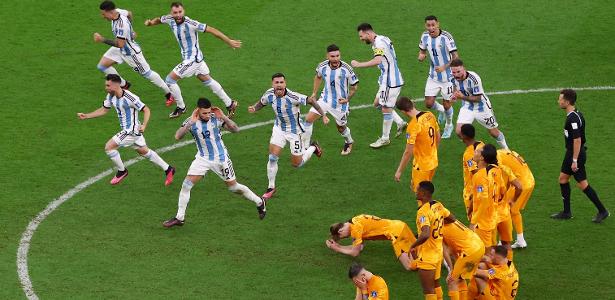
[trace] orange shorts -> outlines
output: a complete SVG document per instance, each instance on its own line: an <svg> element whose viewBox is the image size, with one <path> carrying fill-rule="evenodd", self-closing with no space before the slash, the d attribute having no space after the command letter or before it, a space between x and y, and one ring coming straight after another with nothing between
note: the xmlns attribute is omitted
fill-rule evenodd
<svg viewBox="0 0 615 300"><path fill-rule="evenodd" d="M433 178L435 174L435 169L431 170L419 170L418 167L413 167L411 175L411 181L412 189L415 193L420 182L425 181L432 181Z"/></svg>
<svg viewBox="0 0 615 300"><path fill-rule="evenodd" d="M427 262L425 261L421 261L420 258L416 260L415 259L416 263L417 269L424 270L435 270L434 279L434 280L438 280L441 276L441 268L442 260L436 263Z"/></svg>
<svg viewBox="0 0 615 300"><path fill-rule="evenodd" d="M492 239L492 245L496 245L498 236L501 241L512 242L513 238L513 227L512 220L513 219L509 218L499 223L498 222L496 229L493 230Z"/></svg>
<svg viewBox="0 0 615 300"><path fill-rule="evenodd" d="M478 228L476 228L475 231L476 233L480 238L484 244L485 248L491 247L495 245L492 240L493 230L485 230Z"/></svg>
<svg viewBox="0 0 615 300"><path fill-rule="evenodd" d="M393 249L397 258L399 258L402 253L409 253L410 246L417 240L414 235L408 226L404 222L400 222L399 226L401 229L399 234L396 239L392 243Z"/></svg>
<svg viewBox="0 0 615 300"><path fill-rule="evenodd" d="M515 214L516 213L518 214L520 211L524 209L532 193L535 186L534 180L526 183L525 180L522 184L523 189L521 194L517 200L512 206L511 209L511 213Z"/></svg>
<svg viewBox="0 0 615 300"><path fill-rule="evenodd" d="M468 254L463 253L459 256L455 262L451 276L455 279L460 278L467 279L471 279L477 268L479 263L483 256L485 251L485 247L480 247Z"/></svg>

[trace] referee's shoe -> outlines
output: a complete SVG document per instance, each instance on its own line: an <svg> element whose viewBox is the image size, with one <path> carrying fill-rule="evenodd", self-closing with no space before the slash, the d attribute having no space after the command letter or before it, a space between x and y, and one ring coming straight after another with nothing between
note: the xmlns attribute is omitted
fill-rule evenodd
<svg viewBox="0 0 615 300"><path fill-rule="evenodd" d="M591 220L595 223L600 223L605 219L610 216L610 212L607 210L606 210L602 212L598 212L594 218Z"/></svg>

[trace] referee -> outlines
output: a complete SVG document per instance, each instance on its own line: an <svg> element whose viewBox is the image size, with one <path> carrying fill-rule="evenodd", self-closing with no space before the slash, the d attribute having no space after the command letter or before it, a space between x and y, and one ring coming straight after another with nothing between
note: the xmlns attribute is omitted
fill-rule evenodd
<svg viewBox="0 0 615 300"><path fill-rule="evenodd" d="M564 208L561 212L551 215L552 219L570 219L572 216L570 205L570 196L571 192L569 182L572 175L578 183L578 186L586 195L598 209L598 214L591 220L596 223L600 223L610 215L599 199L597 194L588 183L585 169L586 153L585 120L581 112L577 111L575 105L577 96L575 91L571 89L562 89L560 93L558 102L559 106L567 112L567 116L564 128L566 151L565 157L562 164L559 179Z"/></svg>

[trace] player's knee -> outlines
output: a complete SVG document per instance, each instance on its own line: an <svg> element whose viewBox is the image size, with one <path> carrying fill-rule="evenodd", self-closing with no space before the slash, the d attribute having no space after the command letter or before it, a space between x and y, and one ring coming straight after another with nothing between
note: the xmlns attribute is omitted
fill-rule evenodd
<svg viewBox="0 0 615 300"><path fill-rule="evenodd" d="M175 80L170 76L172 75L167 75L167 77L165 79L165 83L169 85L176 84L176 80Z"/></svg>
<svg viewBox="0 0 615 300"><path fill-rule="evenodd" d="M278 156L273 154L269 154L269 162L273 163L277 163L277 162L279 158Z"/></svg>
<svg viewBox="0 0 615 300"><path fill-rule="evenodd" d="M97 67L98 70L102 72L106 72L105 71L108 67L101 64L98 64Z"/></svg>
<svg viewBox="0 0 615 300"><path fill-rule="evenodd" d="M152 73L152 72L153 71L149 70L146 72L140 72L139 74L143 77L147 79L149 79L149 78Z"/></svg>
<svg viewBox="0 0 615 300"><path fill-rule="evenodd" d="M231 192L236 193L240 193L240 190L239 185L240 184L236 183L230 186L228 186L228 190Z"/></svg>
<svg viewBox="0 0 615 300"><path fill-rule="evenodd" d="M292 161L291 163L293 167L298 168L302 167L304 163L302 159L301 161Z"/></svg>
<svg viewBox="0 0 615 300"><path fill-rule="evenodd" d="M194 183L188 179L187 178L185 179L184 180L182 184L182 189L186 189L190 190L193 187Z"/></svg>

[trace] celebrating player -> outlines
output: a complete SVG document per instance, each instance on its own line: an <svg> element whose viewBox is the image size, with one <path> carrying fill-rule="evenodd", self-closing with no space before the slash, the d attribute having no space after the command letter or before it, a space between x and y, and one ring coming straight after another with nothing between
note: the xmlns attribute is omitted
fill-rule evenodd
<svg viewBox="0 0 615 300"><path fill-rule="evenodd" d="M358 68L378 66L381 71L381 74L378 81L379 85L379 89L374 101L374 105L382 110L383 118L383 125L382 134L380 138L369 146L373 148L380 148L391 143L389 138L391 126L394 121L397 125L397 131L396 138L402 134L406 124L400 116L394 110L395 103L401 91L404 82L398 64L392 41L388 37L376 34L371 25L367 23L362 23L357 28L360 40L370 45L371 43L374 57L369 61L365 62L351 61L351 67Z"/></svg>
<svg viewBox="0 0 615 300"><path fill-rule="evenodd" d="M205 176L210 170L217 174L225 183L230 191L241 195L256 204L259 218L263 219L266 214L266 206L265 201L252 192L248 187L237 182L232 162L222 139L221 128L225 128L234 134L240 130L237 124L231 120L217 107L212 107L211 102L205 98L200 98L197 103L197 107L192 114L177 131L175 135L176 140L182 139L187 133L191 133L195 141L198 150L183 182L179 196L178 209L176 216L164 222L163 227L183 226L185 219L185 213L190 197L190 192L193 186Z"/></svg>
<svg viewBox="0 0 615 300"><path fill-rule="evenodd" d="M472 198L472 178L478 169L477 163L474 160L475 151L479 148L482 148L485 144L481 141L475 141L475 127L471 124L464 124L461 126L460 135L462 142L467 146L462 157L462 161L464 181L463 198L467 214L469 217Z"/></svg>
<svg viewBox="0 0 615 300"><path fill-rule="evenodd" d="M286 146L286 142L290 143L291 157L291 162L293 166L297 168L303 166L311 158L312 154L316 154L317 158L321 156L322 152L318 142L312 142L309 147L303 148L301 134L305 131L302 127L302 121L300 117L300 105L304 105L308 104L312 105L323 118L323 124L328 124L329 120L320 106L313 98L309 98L302 94L294 92L286 88L286 82L284 74L277 73L272 76L272 88L266 91L259 101L248 108L249 113L254 113L267 105L271 105L275 115L275 122L272 131L269 148L269 159L267 167L267 172L269 183L267 189L262 197L266 200L272 197L276 190L275 186L275 181L278 168L278 161L281 151Z"/></svg>
<svg viewBox="0 0 615 300"><path fill-rule="evenodd" d="M319 64L316 69L316 74L314 77L313 90L310 99L316 100L316 94L322 82L325 82L324 87L317 102L323 110L333 116L339 132L345 140L341 153L343 155L347 155L351 153L353 141L350 130L347 126L349 112L349 102L357 90L359 81L352 68L346 63L341 60L340 50L338 46L332 44L327 47L327 59ZM312 107L304 120L305 132L302 136L304 145L309 145L313 129L313 122L322 116Z"/></svg>
<svg viewBox="0 0 615 300"><path fill-rule="evenodd" d="M346 222L333 224L330 228L331 238L326 241L327 247L337 252L355 257L358 256L364 247L363 240L378 240L387 239L391 241L396 256L402 265L407 270L411 270L412 257L409 253L410 246L416 239L407 224L402 221L383 219L375 216L362 214L354 217ZM352 245L343 246L338 243L339 239L349 238L353 238Z"/></svg>
<svg viewBox="0 0 615 300"><path fill-rule="evenodd" d="M211 77L209 68L204 60L203 51L200 49L198 32L205 32L209 33L228 44L232 49L240 48L242 44L241 41L231 39L217 29L195 20L193 20L186 16L183 4L179 2L172 2L170 15L164 15L158 18L145 20L145 26L152 26L164 23L169 26L180 47L182 58L182 62L173 69L166 78L166 82L169 86L172 94L177 102L177 108L168 116L171 118L176 118L185 112L185 104L177 81L183 78L195 76L206 86L210 88L224 103L228 111L229 117L233 118L238 102L230 98L219 83Z"/></svg>
<svg viewBox="0 0 615 300"><path fill-rule="evenodd" d="M120 147L127 147L131 146L142 156L149 159L153 163L159 166L166 173L165 185L171 185L175 172L175 168L166 163L155 151L148 148L143 134L147 127L150 116L150 109L141 101L139 97L127 90L121 89L121 79L119 75L115 74L107 74L105 84L105 89L108 94L105 99L101 108L89 113L77 113L78 118L82 120L99 117L105 115L113 107L117 112L120 123L121 131L106 142L105 151L117 168L117 172L110 182L113 186L119 183L128 175L128 170L126 169L117 149ZM143 123L140 123L138 116L138 111L143 111L144 115Z"/></svg>
<svg viewBox="0 0 615 300"><path fill-rule="evenodd" d="M350 266L348 276L353 282L356 288L356 293L355 300L388 300L389 298L388 288L386 283L382 277L375 275L366 269L360 264L355 262Z"/></svg>
<svg viewBox="0 0 615 300"><path fill-rule="evenodd" d="M165 92L167 106L174 101L169 88L157 72L151 69L145 58L139 45L134 39L136 35L132 27L132 12L117 8L112 1L105 1L100 4L101 15L107 20L111 22L114 39L107 39L98 33L94 33L94 41L98 43L103 43L111 46L99 61L97 68L105 74L115 74L119 75L113 65L125 62L135 71L161 89ZM130 83L121 78L121 86L125 89L129 89Z"/></svg>
<svg viewBox="0 0 615 300"><path fill-rule="evenodd" d="M450 138L453 128L452 120L454 111L451 100L453 94L452 73L449 65L451 60L458 58L457 49L453 37L449 32L441 30L439 26L439 22L436 16L430 15L425 18L425 27L426 31L421 35L421 39L419 43L419 50L418 59L421 63L427 56L427 52L429 52L430 62L430 69L425 88L425 104L430 109L435 108L439 113L439 121L442 122L440 117L445 115L446 124L441 138ZM434 100L439 92L443 98L442 105Z"/></svg>

